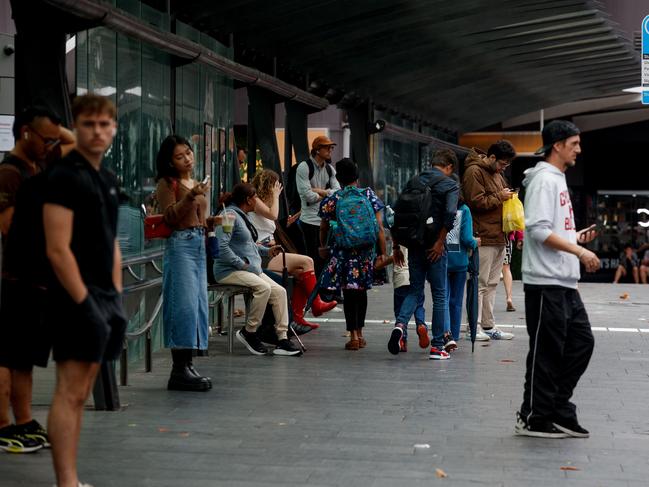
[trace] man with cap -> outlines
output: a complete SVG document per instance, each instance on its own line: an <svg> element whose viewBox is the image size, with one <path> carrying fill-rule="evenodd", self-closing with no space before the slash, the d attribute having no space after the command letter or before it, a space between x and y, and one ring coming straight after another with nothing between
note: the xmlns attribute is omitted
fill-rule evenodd
<svg viewBox="0 0 649 487"><path fill-rule="evenodd" d="M335 176L335 170L330 164L332 152L336 144L326 136L317 136L312 143L311 155L308 161L303 161L298 165L296 173L296 186L301 203L300 225L303 231L308 255L313 258L316 274L320 275L323 264L318 252L319 244L320 217L318 213L321 200L339 190L340 186Z"/></svg>
<svg viewBox="0 0 649 487"><path fill-rule="evenodd" d="M523 250L522 270L525 296L525 309L530 348L527 359L523 402L517 415L515 434L543 438L589 437L589 432L578 423L575 406L570 400L578 381L586 369L593 351L594 341L588 317L577 288L582 263L587 272L595 272L601 264L594 253L579 245L588 243L597 236L593 226L576 232L573 210L564 172L575 165L577 156L581 152L579 130L574 124L559 119L546 125L542 133L543 146L536 154L543 154L545 159L526 171L523 184L526 188L525 203L526 240Z"/></svg>

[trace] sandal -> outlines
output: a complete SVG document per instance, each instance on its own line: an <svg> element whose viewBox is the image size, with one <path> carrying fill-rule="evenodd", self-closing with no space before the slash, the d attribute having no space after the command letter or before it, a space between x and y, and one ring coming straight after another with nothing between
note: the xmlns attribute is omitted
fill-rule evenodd
<svg viewBox="0 0 649 487"><path fill-rule="evenodd" d="M515 307L514 307L512 302L507 302L507 306L506 311L508 312L512 312L516 311Z"/></svg>
<svg viewBox="0 0 649 487"><path fill-rule="evenodd" d="M365 348L367 345L367 341L361 335L358 340L359 344L359 348Z"/></svg>
<svg viewBox="0 0 649 487"><path fill-rule="evenodd" d="M349 340L345 345L345 349L348 350L359 350L360 346L359 344L359 340Z"/></svg>

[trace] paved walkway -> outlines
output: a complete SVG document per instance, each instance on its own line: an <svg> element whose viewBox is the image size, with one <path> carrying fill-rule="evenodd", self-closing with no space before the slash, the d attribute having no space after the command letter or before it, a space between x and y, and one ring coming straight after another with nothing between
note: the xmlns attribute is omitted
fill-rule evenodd
<svg viewBox="0 0 649 487"><path fill-rule="evenodd" d="M433 362L412 342L410 351L393 358L385 348L391 322L391 288L387 285L371 292L367 331L368 349L356 352L343 351L342 313L329 313L332 321L304 338L309 351L301 358L253 357L238 342L233 356L225 354L226 342L222 336L211 341L211 356L196 360L199 370L213 377L214 389L207 393L167 392L165 386L170 365L167 353L157 353L152 375L132 370L130 386L120 390L125 409L120 412L85 412L79 459L81 479L97 487L164 486L363 486L374 487L411 486L646 486L649 469L649 286L585 284L581 288L595 330L596 348L591 364L575 393L581 421L592 433L591 439L540 440L513 436L514 413L520 403L527 341L524 325L521 286L516 282L515 296L518 312L505 314L501 288L498 299L497 318L518 334L513 341L478 344L473 355L467 341L447 362ZM53 474L48 450L29 456L0 455L0 486L52 486ZM35 398L37 419L44 420L52 384L52 368L37 373Z"/></svg>

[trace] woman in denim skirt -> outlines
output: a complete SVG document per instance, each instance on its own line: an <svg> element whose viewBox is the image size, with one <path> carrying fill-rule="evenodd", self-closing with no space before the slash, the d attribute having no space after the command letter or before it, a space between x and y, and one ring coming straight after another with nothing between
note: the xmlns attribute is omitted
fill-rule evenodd
<svg viewBox="0 0 649 487"><path fill-rule="evenodd" d="M192 363L193 350L207 351L208 329L208 311L205 237L208 185L197 182L192 177L194 166L194 156L190 143L180 136L170 135L162 143L157 156L157 200L165 222L173 231L165 244L163 279L163 326L165 346L171 349L173 365L168 384L168 390L203 391L212 388L211 380L198 374Z"/></svg>

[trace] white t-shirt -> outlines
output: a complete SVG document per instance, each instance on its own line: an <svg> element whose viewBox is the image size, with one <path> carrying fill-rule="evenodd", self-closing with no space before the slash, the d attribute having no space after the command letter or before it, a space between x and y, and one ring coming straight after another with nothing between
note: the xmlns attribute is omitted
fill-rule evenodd
<svg viewBox="0 0 649 487"><path fill-rule="evenodd" d="M393 286L395 289L403 286L407 286L410 284L409 279L408 254L408 250L405 246L400 246L401 251L403 252L404 258L404 262L403 266L393 265Z"/></svg>
<svg viewBox="0 0 649 487"><path fill-rule="evenodd" d="M261 242L269 237L272 241L274 238L274 233L276 229L276 224L274 221L259 215L258 216L255 212L251 212L247 214L250 221L257 231L258 233L258 237L257 242Z"/></svg>

